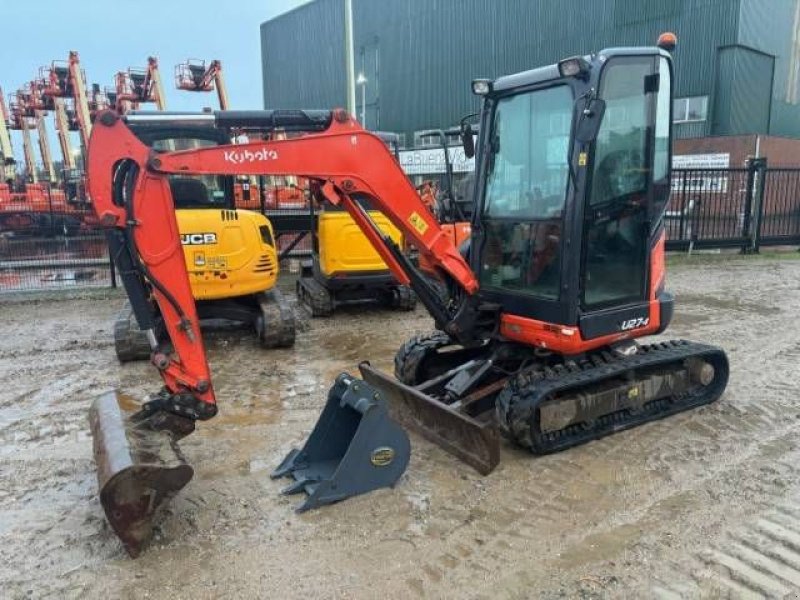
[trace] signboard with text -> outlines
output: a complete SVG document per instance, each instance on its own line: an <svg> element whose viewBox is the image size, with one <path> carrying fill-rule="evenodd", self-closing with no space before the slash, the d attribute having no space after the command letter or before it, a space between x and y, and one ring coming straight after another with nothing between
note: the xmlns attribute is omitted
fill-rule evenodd
<svg viewBox="0 0 800 600"><path fill-rule="evenodd" d="M408 176L441 174L445 174L445 156L442 148L404 150L399 152L400 165ZM454 173L461 173L474 171L474 158L467 159L461 146L450 146L448 151Z"/></svg>
<svg viewBox="0 0 800 600"><path fill-rule="evenodd" d="M718 169L722 171L730 168L730 153L710 153L704 154L673 155L672 164L673 169L683 169L689 171L673 175L672 184L673 191L680 192L725 193L727 190L728 178L725 173L704 172L699 169Z"/></svg>

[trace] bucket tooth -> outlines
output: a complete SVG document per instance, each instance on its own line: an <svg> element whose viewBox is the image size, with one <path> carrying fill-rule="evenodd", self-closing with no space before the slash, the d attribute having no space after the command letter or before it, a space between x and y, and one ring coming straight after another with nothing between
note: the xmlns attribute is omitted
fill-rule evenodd
<svg viewBox="0 0 800 600"><path fill-rule="evenodd" d="M296 480L280 493L285 494L305 492L308 496L295 510L301 512L380 488L393 486L406 469L410 456L410 442L404 430L389 417L385 400L379 391L364 381L343 372L329 391L326 404L313 430L302 449L292 449L270 476L274 478L290 476Z"/></svg>
<svg viewBox="0 0 800 600"><path fill-rule="evenodd" d="M186 462L175 442L193 430L193 421L159 411L142 419L138 404L127 396L112 392L97 397L90 407L89 416L101 503L109 523L131 557L137 557L152 536L154 522L163 505L189 482L193 475L193 469Z"/></svg>
<svg viewBox="0 0 800 600"><path fill-rule="evenodd" d="M297 480L288 486L281 490L281 495L291 495L306 491L312 484L317 482L317 480L309 478L302 478Z"/></svg>
<svg viewBox="0 0 800 600"><path fill-rule="evenodd" d="M297 449L292 449L283 460L280 464L271 474L272 479L285 476L291 471L298 468L296 464L301 451Z"/></svg>

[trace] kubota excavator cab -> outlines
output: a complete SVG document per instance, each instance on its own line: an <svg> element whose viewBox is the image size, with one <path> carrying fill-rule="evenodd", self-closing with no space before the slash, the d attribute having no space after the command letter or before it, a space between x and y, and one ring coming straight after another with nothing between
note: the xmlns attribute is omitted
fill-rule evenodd
<svg viewBox="0 0 800 600"><path fill-rule="evenodd" d="M671 190L672 66L669 35L660 48L614 48L493 80L475 80L472 89L482 100L474 195L476 201L468 259L481 287L443 329L405 342L395 357L395 374L401 385L365 365L364 377L405 409L403 421L485 473L492 470L499 459L497 430L534 453L553 452L718 399L728 380L728 362L722 349L683 341L639 345L635 338L663 332L671 321L674 302L665 285L663 217ZM463 141L468 154L475 153L470 126L464 126Z"/></svg>
<svg viewBox="0 0 800 600"><path fill-rule="evenodd" d="M201 175L186 176L174 175L169 181L191 286L201 320L222 319L253 327L262 345L266 348L291 346L294 342L295 326L293 310L276 287L279 270L279 263L271 222L261 213L236 208L233 192L233 178L229 176ZM229 143L230 139L224 131L205 128L177 127L162 128L151 126L131 128L139 138L157 152L188 150ZM114 329L115 349L120 362L148 359L151 349L145 333L140 330L130 304L126 303L116 320Z"/></svg>

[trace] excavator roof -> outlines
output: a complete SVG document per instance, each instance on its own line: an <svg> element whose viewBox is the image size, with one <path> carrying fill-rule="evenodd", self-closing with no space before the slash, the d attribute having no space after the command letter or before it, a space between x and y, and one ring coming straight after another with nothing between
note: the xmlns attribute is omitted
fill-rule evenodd
<svg viewBox="0 0 800 600"><path fill-rule="evenodd" d="M561 78L557 64L553 64L500 77L493 82L492 88L496 93L554 80ZM653 47L620 47L604 49L596 54L584 56L585 60L591 64L599 59L603 61L612 56L631 56L654 55L671 56L666 51L655 46Z"/></svg>

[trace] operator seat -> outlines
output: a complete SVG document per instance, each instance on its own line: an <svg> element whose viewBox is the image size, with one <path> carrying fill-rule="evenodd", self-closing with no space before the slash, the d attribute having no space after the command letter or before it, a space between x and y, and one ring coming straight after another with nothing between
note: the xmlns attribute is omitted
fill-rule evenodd
<svg viewBox="0 0 800 600"><path fill-rule="evenodd" d="M199 179L186 177L172 177L170 181L171 192L175 209L196 208L208 204L208 190L206 185Z"/></svg>

